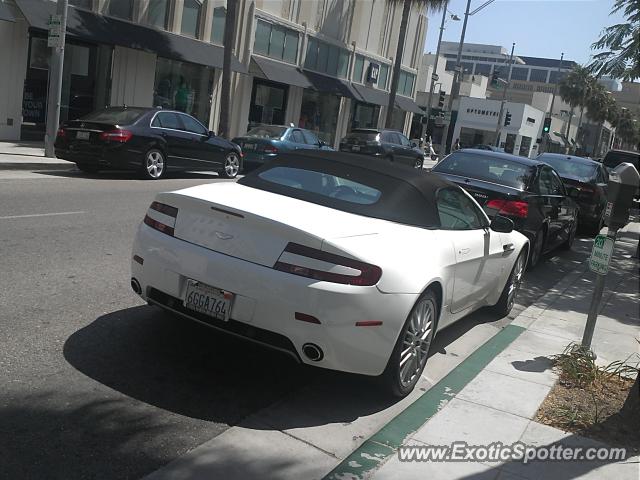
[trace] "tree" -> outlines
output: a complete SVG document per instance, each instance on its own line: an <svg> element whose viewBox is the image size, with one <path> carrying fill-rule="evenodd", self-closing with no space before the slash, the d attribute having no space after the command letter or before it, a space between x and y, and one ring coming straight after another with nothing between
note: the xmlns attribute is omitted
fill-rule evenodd
<svg viewBox="0 0 640 480"><path fill-rule="evenodd" d="M632 112L626 108L620 109L616 123L616 137L620 139L624 143L632 145L638 143L640 130L639 132L638 120Z"/></svg>
<svg viewBox="0 0 640 480"><path fill-rule="evenodd" d="M567 139L570 134L571 121L576 107L581 107L580 117L578 127L578 133L580 130L585 106L587 98L595 83L595 79L590 73L588 69L582 66L577 66L563 78L559 84L559 93L562 99L570 105L571 109L570 116L566 131Z"/></svg>
<svg viewBox="0 0 640 480"><path fill-rule="evenodd" d="M403 8L396 50L392 72L392 77L385 121L385 127L390 129L392 121L395 104L396 93L398 86L406 37L409 16L413 7L422 8L427 8L433 11L440 11L448 5L448 0L389 0L392 5L403 3Z"/></svg>
<svg viewBox="0 0 640 480"><path fill-rule="evenodd" d="M612 95L606 89L603 85L595 82L586 102L587 114L590 119L599 125L597 133L595 137L593 155L597 156L599 149L599 145L604 121L614 120L615 111L617 107Z"/></svg>
<svg viewBox="0 0 640 480"><path fill-rule="evenodd" d="M600 39L591 45L592 50L605 50L594 55L589 68L598 76L606 75L630 81L640 78L640 24L640 0L616 0L611 14L623 11L628 22L607 27L603 32Z"/></svg>
<svg viewBox="0 0 640 480"><path fill-rule="evenodd" d="M231 60L233 52L233 46L235 34L236 16L236 4L237 0L227 0L227 6L225 20L225 27L223 39L224 50L220 102L220 115L218 127L218 134L224 137L228 137L229 133L229 125L231 93Z"/></svg>

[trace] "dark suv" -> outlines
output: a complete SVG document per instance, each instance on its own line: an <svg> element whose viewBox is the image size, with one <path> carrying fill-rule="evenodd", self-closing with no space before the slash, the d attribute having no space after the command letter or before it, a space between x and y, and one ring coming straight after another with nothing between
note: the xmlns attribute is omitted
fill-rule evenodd
<svg viewBox="0 0 640 480"><path fill-rule="evenodd" d="M627 151L621 150L609 150L603 159L603 163L605 167L610 170L616 167L621 163L625 162L633 164L636 168L636 169L640 170L640 153L636 152Z"/></svg>
<svg viewBox="0 0 640 480"><path fill-rule="evenodd" d="M395 162L417 168L422 168L424 160L424 153L415 143L411 143L402 133L394 130L362 129L354 129L345 137L340 142L339 150L345 152L356 153L374 156L383 158L391 162Z"/></svg>

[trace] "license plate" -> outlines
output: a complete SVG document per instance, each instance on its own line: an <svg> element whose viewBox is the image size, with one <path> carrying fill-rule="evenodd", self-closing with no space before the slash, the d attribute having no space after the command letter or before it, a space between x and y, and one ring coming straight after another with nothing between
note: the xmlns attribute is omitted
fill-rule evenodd
<svg viewBox="0 0 640 480"><path fill-rule="evenodd" d="M90 132L86 131L78 131L76 134L76 138L80 140L89 140L90 138Z"/></svg>
<svg viewBox="0 0 640 480"><path fill-rule="evenodd" d="M360 151L360 146L358 145L353 145L351 148L353 152L357 152Z"/></svg>
<svg viewBox="0 0 640 480"><path fill-rule="evenodd" d="M185 308L207 315L220 320L227 321L229 320L230 311L233 298L233 294L222 290L218 288L210 286L194 280L188 280L183 304Z"/></svg>
<svg viewBox="0 0 640 480"><path fill-rule="evenodd" d="M256 144L248 143L244 143L242 148L245 150L255 150L256 148Z"/></svg>

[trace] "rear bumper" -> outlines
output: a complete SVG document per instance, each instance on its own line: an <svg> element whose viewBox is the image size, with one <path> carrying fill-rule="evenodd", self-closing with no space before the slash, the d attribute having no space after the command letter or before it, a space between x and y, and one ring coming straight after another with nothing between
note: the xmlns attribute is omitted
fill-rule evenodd
<svg viewBox="0 0 640 480"><path fill-rule="evenodd" d="M56 146L55 151L56 157L68 161L85 165L98 167L105 169L117 169L128 170L140 168L143 152L131 149L125 144L117 144L109 147L98 146L81 149L69 148L69 146Z"/></svg>
<svg viewBox="0 0 640 480"><path fill-rule="evenodd" d="M254 152L249 151L249 152L243 150L243 164L248 167L257 167L261 166L270 161L277 158L277 154L262 154Z"/></svg>
<svg viewBox="0 0 640 480"><path fill-rule="evenodd" d="M132 260L132 276L138 280L142 289L141 296L147 301L229 333L287 352L304 363L325 368L368 375L379 375L384 371L400 330L418 296L413 294L383 294L375 287L364 287L321 282L293 275L218 253L166 235L141 224L133 248L133 254L144 258L143 266ZM185 310L182 305L188 279L193 279L235 293L228 323ZM302 345L313 342L323 350L324 358L314 363L302 354ZM321 325L295 320L296 311L313 316L320 320ZM364 320L379 320L384 323L380 326L358 327L354 323Z"/></svg>

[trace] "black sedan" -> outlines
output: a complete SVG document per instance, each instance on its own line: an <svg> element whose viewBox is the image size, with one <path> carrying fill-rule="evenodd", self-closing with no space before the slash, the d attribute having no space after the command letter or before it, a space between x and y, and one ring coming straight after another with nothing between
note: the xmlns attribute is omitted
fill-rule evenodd
<svg viewBox="0 0 640 480"><path fill-rule="evenodd" d="M192 171L216 171L225 178L235 178L242 168L242 153L239 146L210 132L194 117L181 112L148 108L124 107L112 107L94 112L80 119L67 122L59 129L55 143L56 157L76 163L80 170L91 173L109 169L137 171L144 179L161 179L167 171L187 170Z"/></svg>
<svg viewBox="0 0 640 480"><path fill-rule="evenodd" d="M544 162L502 153L478 150L463 149L450 154L431 170L466 189L486 211L490 218L498 214L508 217L514 221L516 229L528 237L532 245L528 265L532 268L537 264L543 252L559 247L569 249L573 243L578 223L578 204L568 195L561 179L555 170Z"/></svg>
<svg viewBox="0 0 640 480"><path fill-rule="evenodd" d="M414 143L410 142L408 138L401 133L394 130L362 129L353 129L348 135L341 139L339 149L343 152L355 153L374 156L391 162L395 162L417 168L422 168L424 161L424 152Z"/></svg>
<svg viewBox="0 0 640 480"><path fill-rule="evenodd" d="M587 228L590 232L595 234L599 233L604 223L604 217L607 201L607 195L608 173L606 167L600 163L586 158L561 154L545 153L536 158L552 166L557 171L570 193L575 199L580 207L579 220L581 227Z"/></svg>

